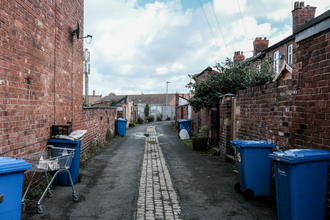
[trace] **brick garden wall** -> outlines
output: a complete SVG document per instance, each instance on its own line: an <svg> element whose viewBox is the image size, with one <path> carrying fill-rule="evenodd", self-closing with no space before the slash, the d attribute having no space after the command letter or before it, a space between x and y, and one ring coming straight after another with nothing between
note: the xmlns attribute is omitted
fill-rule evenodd
<svg viewBox="0 0 330 220"><path fill-rule="evenodd" d="M236 94L236 109L240 109L236 111L235 120L235 130L237 139L242 140L251 140L258 139L267 140L276 144L278 148L287 149L293 147L289 139L294 135L291 134L293 125L293 119L294 113L297 109L295 105L295 100L297 92L296 87L296 80L286 80L262 86L240 91Z"/></svg>
<svg viewBox="0 0 330 220"><path fill-rule="evenodd" d="M115 133L115 120L117 117L117 109L112 107L92 107L88 108L84 108L82 116L83 122L83 127L87 129L87 133L83 136L84 140L83 139L82 144L81 151L84 152L88 150L89 144L92 141L96 142L98 141L102 142L105 141L107 129L109 129L110 130L112 135L116 134Z"/></svg>

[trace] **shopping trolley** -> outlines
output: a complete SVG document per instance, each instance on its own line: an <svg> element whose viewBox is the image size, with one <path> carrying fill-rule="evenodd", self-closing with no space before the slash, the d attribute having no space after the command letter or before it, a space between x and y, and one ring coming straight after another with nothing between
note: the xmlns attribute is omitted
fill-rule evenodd
<svg viewBox="0 0 330 220"><path fill-rule="evenodd" d="M73 201L79 201L79 194L76 193L72 179L69 169L71 165L72 159L74 156L76 149L68 148L63 148L55 147L52 145L48 145L43 151L28 155L22 158L28 163L31 163L32 167L29 171L34 171L34 172L27 188L22 199L22 209L24 210L26 207L25 201L37 202L37 210L39 214L43 213L45 208L41 203L46 194L49 198L53 196L53 192L50 188L54 180L58 174L63 172L67 172L71 182L72 190L72 197ZM31 186L34 177L36 172L44 172L46 177L47 183L47 187L38 201L31 200L25 199L26 196ZM50 182L49 182L47 174L50 171L54 171L55 173Z"/></svg>

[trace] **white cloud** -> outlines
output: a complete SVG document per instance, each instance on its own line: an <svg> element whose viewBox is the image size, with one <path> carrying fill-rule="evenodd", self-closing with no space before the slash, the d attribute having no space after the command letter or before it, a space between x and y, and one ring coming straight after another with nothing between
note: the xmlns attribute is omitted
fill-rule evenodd
<svg viewBox="0 0 330 220"><path fill-rule="evenodd" d="M162 75L168 73L168 68L164 67L160 67L162 68L156 68L156 71L158 75Z"/></svg>
<svg viewBox="0 0 330 220"><path fill-rule="evenodd" d="M92 44L84 44L91 52L91 60L90 91L96 90L96 94L106 95L112 91L118 94L165 93L166 82L170 80L169 92L188 92L185 86L189 80L188 74L199 73L209 66L213 67L216 62L223 62L227 56L232 58L235 51L244 51L247 58L252 55L253 41L256 37L268 37L271 45L292 34L292 24L291 11L293 7L292 1L282 0L275 1L271 0L239 0L241 10L241 14L238 8L237 1L228 1L214 0L213 10L209 1L202 1L204 10L207 16L207 21L201 7L183 11L180 0L157 1L143 5L143 0L85 0L84 36L92 33L93 39ZM305 5L317 6L317 15L330 8L330 2L321 0L305 1ZM241 18L242 14L244 21L244 27ZM245 38L245 29L248 39Z"/></svg>

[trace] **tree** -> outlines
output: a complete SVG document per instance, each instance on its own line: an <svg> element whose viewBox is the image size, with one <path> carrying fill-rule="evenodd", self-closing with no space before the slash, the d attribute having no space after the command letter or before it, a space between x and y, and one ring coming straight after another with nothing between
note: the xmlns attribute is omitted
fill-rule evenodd
<svg viewBox="0 0 330 220"><path fill-rule="evenodd" d="M149 107L148 103L147 103L144 109L145 117L148 118L149 116L150 107Z"/></svg>
<svg viewBox="0 0 330 220"><path fill-rule="evenodd" d="M110 96L116 96L116 94L112 91L107 95Z"/></svg>
<svg viewBox="0 0 330 220"><path fill-rule="evenodd" d="M272 60L268 57L265 61L258 63L251 59L246 60L238 62L234 62L229 59L228 58L224 64L217 63L215 66L219 72L219 74L213 73L207 76L202 80L195 83L189 83L185 86L190 89L194 96L188 100L189 104L192 106L194 111L197 112L201 109L205 107L210 107L216 99L225 94L229 93L236 94L237 91L258 86L263 85L273 79L274 75L272 68ZM259 66L260 68L256 67Z"/></svg>

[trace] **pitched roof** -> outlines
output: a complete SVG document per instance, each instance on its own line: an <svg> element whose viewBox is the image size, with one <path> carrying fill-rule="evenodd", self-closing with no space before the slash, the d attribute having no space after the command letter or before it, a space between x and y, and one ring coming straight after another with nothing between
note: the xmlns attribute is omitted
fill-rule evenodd
<svg viewBox="0 0 330 220"><path fill-rule="evenodd" d="M94 103L101 99L102 97L102 95L88 95L88 101Z"/></svg>
<svg viewBox="0 0 330 220"><path fill-rule="evenodd" d="M147 104L145 103L152 104L161 104L165 105L166 103L166 94L143 94L139 95L128 95L130 101L133 101L134 104L142 103L143 104ZM117 101L127 96L127 95L109 95L111 96L106 96L95 103L105 102L106 101L117 100ZM169 102L175 98L175 93L168 93L168 102Z"/></svg>

